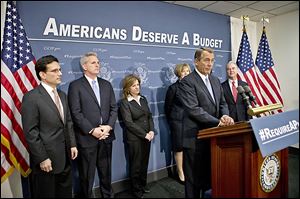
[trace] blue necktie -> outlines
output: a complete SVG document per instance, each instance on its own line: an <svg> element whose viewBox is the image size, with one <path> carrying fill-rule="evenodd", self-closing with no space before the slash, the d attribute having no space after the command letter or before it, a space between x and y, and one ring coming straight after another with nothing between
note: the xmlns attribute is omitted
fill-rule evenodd
<svg viewBox="0 0 300 199"><path fill-rule="evenodd" d="M215 102L215 101L212 88L209 80L207 76L205 79L205 83L212 98L214 102Z"/></svg>
<svg viewBox="0 0 300 199"><path fill-rule="evenodd" d="M92 83L92 88L94 92L97 99L99 105L101 106L100 93L98 85L98 82L95 80L93 80Z"/></svg>

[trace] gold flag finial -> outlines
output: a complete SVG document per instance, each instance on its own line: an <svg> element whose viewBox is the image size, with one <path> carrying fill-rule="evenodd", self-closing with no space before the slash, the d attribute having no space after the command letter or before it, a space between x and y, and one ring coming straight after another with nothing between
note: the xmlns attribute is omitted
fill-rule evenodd
<svg viewBox="0 0 300 199"><path fill-rule="evenodd" d="M269 18L263 16L263 18L261 20L263 24L263 30L265 33L265 23L269 23Z"/></svg>
<svg viewBox="0 0 300 199"><path fill-rule="evenodd" d="M248 15L242 15L241 18L243 21L243 31L246 31L245 25L245 21L249 21L249 19Z"/></svg>

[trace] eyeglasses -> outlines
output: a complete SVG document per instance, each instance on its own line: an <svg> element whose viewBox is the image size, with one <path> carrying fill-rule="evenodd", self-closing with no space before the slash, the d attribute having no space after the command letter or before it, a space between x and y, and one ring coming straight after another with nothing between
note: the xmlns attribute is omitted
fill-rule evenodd
<svg viewBox="0 0 300 199"><path fill-rule="evenodd" d="M54 69L50 71L45 71L48 72L57 73L61 72L61 69Z"/></svg>

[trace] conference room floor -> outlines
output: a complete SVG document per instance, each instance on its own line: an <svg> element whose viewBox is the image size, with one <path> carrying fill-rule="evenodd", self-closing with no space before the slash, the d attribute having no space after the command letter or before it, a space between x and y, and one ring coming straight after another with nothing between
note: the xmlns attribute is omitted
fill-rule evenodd
<svg viewBox="0 0 300 199"><path fill-rule="evenodd" d="M149 183L150 193L148 193L144 194L144 198L184 198L184 185L180 184L175 178L171 176L172 177L168 177L160 179L160 180ZM299 149L291 147L289 147L289 158L288 162L289 170L289 189L288 198L299 198ZM133 198L133 196L130 191L131 190L127 190L117 193L116 192L114 198ZM99 192L95 190L95 197L97 198L101 197Z"/></svg>

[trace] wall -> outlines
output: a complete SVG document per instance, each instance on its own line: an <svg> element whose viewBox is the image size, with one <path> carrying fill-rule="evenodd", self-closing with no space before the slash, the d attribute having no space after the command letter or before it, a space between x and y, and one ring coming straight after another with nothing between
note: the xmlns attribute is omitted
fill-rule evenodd
<svg viewBox="0 0 300 199"><path fill-rule="evenodd" d="M299 11L289 13L275 17L270 19L270 23L266 25L267 31L267 35L269 40L269 44L272 52L273 58L275 64L278 77L284 102L284 106L285 110L290 110L299 109ZM262 25L260 22L257 29L261 30ZM292 146L299 148L299 141L298 144ZM261 36L261 31L258 35Z"/></svg>
<svg viewBox="0 0 300 199"><path fill-rule="evenodd" d="M299 11L296 11L276 17L270 19L270 23L266 25L267 35L269 42L280 85L284 103L285 110L299 109ZM258 36L258 43L261 35L262 24L258 22L257 26Z"/></svg>

